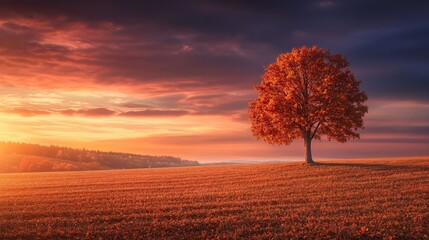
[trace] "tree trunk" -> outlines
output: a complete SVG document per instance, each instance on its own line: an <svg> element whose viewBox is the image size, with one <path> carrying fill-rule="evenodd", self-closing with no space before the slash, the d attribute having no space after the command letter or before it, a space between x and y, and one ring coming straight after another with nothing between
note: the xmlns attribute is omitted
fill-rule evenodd
<svg viewBox="0 0 429 240"><path fill-rule="evenodd" d="M304 138L305 156L305 160L307 165L311 165L316 163L313 161L311 149L311 140L310 133L306 133L304 134Z"/></svg>

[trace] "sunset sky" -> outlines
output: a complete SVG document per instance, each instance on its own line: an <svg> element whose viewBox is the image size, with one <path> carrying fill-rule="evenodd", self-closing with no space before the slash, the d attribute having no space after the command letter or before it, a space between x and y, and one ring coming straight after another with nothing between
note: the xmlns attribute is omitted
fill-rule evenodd
<svg viewBox="0 0 429 240"><path fill-rule="evenodd" d="M271 146L254 138L251 134L247 111L247 103L257 96L253 86L260 82L264 67L273 62L278 55L295 47L316 45L346 57L351 64L351 68L369 98L369 112L365 117L365 129L361 131L361 139L343 144L322 140L313 144L314 159L429 155L429 4L424 1L334 1L218 1L4 1L0 2L0 140L59 145L102 150L178 156L186 159L203 161L262 161L303 159L303 140L298 140L289 146Z"/></svg>

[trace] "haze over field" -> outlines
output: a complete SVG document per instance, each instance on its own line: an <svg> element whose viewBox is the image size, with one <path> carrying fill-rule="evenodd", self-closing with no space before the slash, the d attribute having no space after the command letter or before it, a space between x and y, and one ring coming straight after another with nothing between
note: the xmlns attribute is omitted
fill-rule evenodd
<svg viewBox="0 0 429 240"><path fill-rule="evenodd" d="M247 113L247 103L257 95L252 86L259 82L263 69L281 53L296 47L316 45L347 57L357 80L363 81L361 87L369 96L369 112L365 117L365 128L361 133L361 140L342 144L325 141L313 143L314 159L341 157L345 158L417 155L429 155L429 82L428 55L429 20L427 14L428 5L424 0L411 3L402 1L301 1L294 3L287 1L271 2L234 2L184 1L166 3L162 1L123 4L117 1L24 1L0 1L0 140L60 145L109 151L130 152L155 155L170 155L198 161L265 160L286 160L303 158L302 141L298 141L287 147L273 147L255 140L251 133Z"/></svg>

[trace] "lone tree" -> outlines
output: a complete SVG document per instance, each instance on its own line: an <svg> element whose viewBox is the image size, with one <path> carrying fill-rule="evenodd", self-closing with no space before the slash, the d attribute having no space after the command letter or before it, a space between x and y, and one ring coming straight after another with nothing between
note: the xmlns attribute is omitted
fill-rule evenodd
<svg viewBox="0 0 429 240"><path fill-rule="evenodd" d="M348 61L340 55L332 55L326 50L315 46L308 48L304 46L289 53L280 54L276 61L268 66L260 84L255 86L258 93L257 99L249 103L249 115L252 125L252 132L258 139L262 139L269 144L280 145L288 145L295 139L304 138L306 164L314 164L311 151L311 140L316 139L320 140L322 135L326 135L329 140L334 139L340 142L345 142L350 139L361 137L356 130L363 127L363 117L368 111L368 107L364 104L367 99L367 95L359 89L359 83L350 70Z"/></svg>

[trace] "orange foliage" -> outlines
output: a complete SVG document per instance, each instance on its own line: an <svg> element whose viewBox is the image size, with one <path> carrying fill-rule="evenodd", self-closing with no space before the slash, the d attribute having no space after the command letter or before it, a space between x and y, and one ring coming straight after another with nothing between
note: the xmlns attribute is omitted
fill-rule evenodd
<svg viewBox="0 0 429 240"><path fill-rule="evenodd" d="M251 120L253 133L258 139L262 139L271 144L290 144L294 139L303 138L310 143L312 139L320 139L322 135L326 135L329 140L334 139L340 142L345 142L352 138L359 138L358 129L363 127L363 117L368 110L364 103L367 99L366 94L359 89L359 83L349 69L349 64L345 58L339 55L332 55L325 50L315 46L311 48L303 47L299 49L294 49L289 53L281 54L274 63L268 66L260 84L255 87L259 94L256 100L249 104L249 116Z"/></svg>

